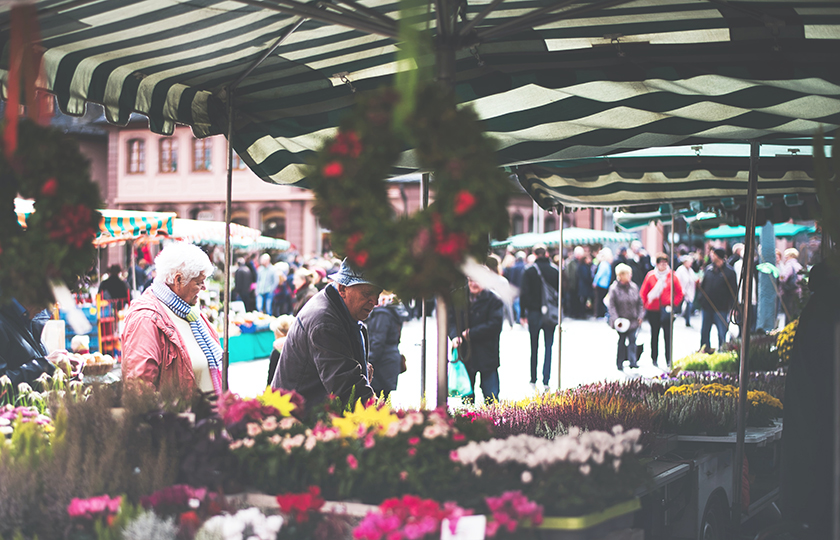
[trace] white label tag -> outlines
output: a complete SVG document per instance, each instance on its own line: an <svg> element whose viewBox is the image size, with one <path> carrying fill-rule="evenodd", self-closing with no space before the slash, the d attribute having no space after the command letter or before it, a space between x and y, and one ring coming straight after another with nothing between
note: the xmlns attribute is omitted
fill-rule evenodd
<svg viewBox="0 0 840 540"><path fill-rule="evenodd" d="M443 520L441 528L441 540L485 540L486 516L482 515L477 515L473 516L465 516L458 519L454 535L451 531L448 518Z"/></svg>

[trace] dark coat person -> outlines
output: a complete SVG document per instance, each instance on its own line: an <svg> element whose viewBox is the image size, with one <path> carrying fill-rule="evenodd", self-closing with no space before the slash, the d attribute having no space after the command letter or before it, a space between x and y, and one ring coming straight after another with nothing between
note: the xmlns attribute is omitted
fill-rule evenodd
<svg viewBox="0 0 840 540"><path fill-rule="evenodd" d="M45 321L50 317L45 310L32 315L19 303L14 299L0 308L0 376L7 376L10 380L14 391L19 383L26 383L34 387L36 379L44 373L50 375L54 373L55 367L47 358L47 352L41 341L41 334Z"/></svg>
<svg viewBox="0 0 840 540"><path fill-rule="evenodd" d="M551 366L551 353L556 325L543 317L542 307L542 279L550 286L557 291L559 279L559 269L548 260L544 245L537 245L533 252L538 256L533 265L529 266L523 274L522 287L520 291L520 303L523 314L522 318L527 320L530 337L531 352L530 361L530 382L533 388L537 381L537 368L540 331L542 331L544 338L544 347L545 351L542 376L544 386L548 388ZM588 288L591 293L591 274ZM583 267L582 262L578 268Z"/></svg>
<svg viewBox="0 0 840 540"><path fill-rule="evenodd" d="M246 312L255 310L255 301L252 297L252 289L251 285L254 283L255 279L254 275L243 257L237 260L238 265L234 275L234 298L242 301L245 305Z"/></svg>
<svg viewBox="0 0 840 540"><path fill-rule="evenodd" d="M500 339L504 317L504 303L494 292L482 288L476 281L468 280L469 295L467 308L463 308L456 311L450 310L449 336L455 343L458 348L458 358L463 361L470 379L471 386L474 390L477 373L481 375L481 389L487 403L498 400L499 391Z"/></svg>
<svg viewBox="0 0 840 540"><path fill-rule="evenodd" d="M369 381L368 356L370 345L367 329L361 322L366 319L377 303L381 289L367 281L361 273L351 268L345 258L339 271L330 277L334 282L311 298L297 315L297 320L291 327L279 358L272 385L276 389L295 390L304 398L307 411L333 394L346 403L351 399L365 401L375 396Z"/></svg>
<svg viewBox="0 0 840 540"><path fill-rule="evenodd" d="M366 321L370 340L370 346L369 363L374 366L373 378L371 385L376 395L386 397L396 389L402 363L399 347L403 322L408 319L408 313L405 307L400 303L394 301L396 296L382 292L379 304L375 307Z"/></svg>
<svg viewBox="0 0 840 540"><path fill-rule="evenodd" d="M700 348L710 348L711 330L713 326L717 329L719 347L725 343L730 313L736 301L737 277L734 270L725 262L725 253L723 249L717 248L711 252L712 263L705 268L699 290L695 295L695 299L699 299L700 306L702 310L701 342Z"/></svg>
<svg viewBox="0 0 840 540"><path fill-rule="evenodd" d="M827 263L819 263L811 271L808 285L812 294L800 317L794 340L790 364L788 368L785 386L784 415L781 468L782 515L787 520L808 525L811 538L830 538L832 533L833 465L835 452L834 443L834 353L836 346L835 326L840 320L840 276L831 272Z"/></svg>
<svg viewBox="0 0 840 540"><path fill-rule="evenodd" d="M120 277L121 267L118 265L112 265L108 270L109 276L100 283L99 290L105 299L128 299L129 294L127 285Z"/></svg>

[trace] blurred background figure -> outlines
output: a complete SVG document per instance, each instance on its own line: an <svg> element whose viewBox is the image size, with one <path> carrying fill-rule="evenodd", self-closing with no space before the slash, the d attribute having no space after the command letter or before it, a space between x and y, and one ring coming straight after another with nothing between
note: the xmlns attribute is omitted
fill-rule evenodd
<svg viewBox="0 0 840 540"><path fill-rule="evenodd" d="M249 312L254 310L254 304L251 298L252 288L254 281L253 275L244 258L240 257L237 261L237 268L234 274L234 278L233 299L244 302L245 310Z"/></svg>
<svg viewBox="0 0 840 540"><path fill-rule="evenodd" d="M666 362L669 368L671 364L671 327L670 323L671 311L681 304L683 293L679 281L674 278L674 272L670 270L666 253L658 253L656 257L656 266L647 274L641 288L641 295L646 311L646 316L651 328L651 358L654 366L658 365L658 357L659 335L661 329L664 337ZM673 286L673 306L671 302L671 290Z"/></svg>
<svg viewBox="0 0 840 540"><path fill-rule="evenodd" d="M381 291L377 306L373 308L366 322L370 340L369 362L374 368L371 384L377 397L382 396L387 398L392 391L396 390L399 375L402 371L403 360L399 348L403 322L409 319L407 310L398 299L395 294L389 291Z"/></svg>
<svg viewBox="0 0 840 540"><path fill-rule="evenodd" d="M598 262L593 279L593 286L595 294L595 317L600 318L605 317L607 312L604 300L611 284L613 255L611 250L606 247L599 251L596 258Z"/></svg>
<svg viewBox="0 0 840 540"><path fill-rule="evenodd" d="M619 333L616 362L618 370L623 370L623 362L628 359L630 368L637 368L638 355L636 341L636 335L646 313L638 287L632 281L632 268L628 265L621 263L616 268L617 279L610 287L608 295L609 313L609 325Z"/></svg>
<svg viewBox="0 0 840 540"><path fill-rule="evenodd" d="M260 256L260 265L257 270L256 289L256 310L266 314L271 314L272 303L275 290L279 283L279 278L274 268L271 263L271 258L269 254L265 253Z"/></svg>
<svg viewBox="0 0 840 540"><path fill-rule="evenodd" d="M295 271L293 278L294 291L292 313L295 317L299 312L310 299L319 292L313 285L315 273L308 269L301 267Z"/></svg>
<svg viewBox="0 0 840 540"><path fill-rule="evenodd" d="M683 290L684 296L683 315L686 327L691 327L690 320L694 306L696 287L698 280L696 272L692 268L694 258L689 255L684 255L679 258L680 265L676 270L675 274Z"/></svg>
<svg viewBox="0 0 840 540"><path fill-rule="evenodd" d="M275 339L273 343L272 350L269 360L269 365L267 383L268 387L272 382L279 358L289 330L295 319L293 315L281 315L272 321L270 325L270 330L274 333Z"/></svg>
<svg viewBox="0 0 840 540"><path fill-rule="evenodd" d="M784 306L785 316L785 326L799 316L800 308L801 289L800 285L801 277L799 273L803 267L798 260L799 252L796 248L787 248L783 254L783 258L780 269L780 275L779 280L781 284L782 294L782 301Z"/></svg>
<svg viewBox="0 0 840 540"><path fill-rule="evenodd" d="M127 285L121 278L120 274L122 270L120 265L114 264L108 268L108 277L100 283L99 290L102 294L104 299L128 299L129 294Z"/></svg>

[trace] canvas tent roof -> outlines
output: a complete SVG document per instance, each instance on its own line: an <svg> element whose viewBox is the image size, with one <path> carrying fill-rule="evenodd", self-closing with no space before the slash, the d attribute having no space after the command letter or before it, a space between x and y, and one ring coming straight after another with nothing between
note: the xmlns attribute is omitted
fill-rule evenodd
<svg viewBox="0 0 840 540"><path fill-rule="evenodd" d="M828 131L840 125L840 8L835 1L749 0L729 2L686 0L647 0L576 3L542 0L470 1L463 2L463 18L434 11L416 19L455 45L456 91L461 101L473 106L498 144L500 165L514 166L596 156L631 149L717 141L811 136L820 125ZM147 115L153 132L171 133L176 123L190 124L198 136L227 132L226 88L263 55L264 61L236 88L232 146L254 172L268 182L305 185L305 162L353 103L355 94L390 83L397 69L399 2L392 0L308 4L292 0L195 0L184 2L101 0L96 2L37 0L45 56L45 85L66 113L81 115L87 101L103 103L109 121L125 124L133 111ZM0 7L0 42L8 42L8 3ZM400 163L403 172L414 169L412 154L406 153ZM539 183L527 185L540 201ZM438 29L438 18L449 22Z"/></svg>

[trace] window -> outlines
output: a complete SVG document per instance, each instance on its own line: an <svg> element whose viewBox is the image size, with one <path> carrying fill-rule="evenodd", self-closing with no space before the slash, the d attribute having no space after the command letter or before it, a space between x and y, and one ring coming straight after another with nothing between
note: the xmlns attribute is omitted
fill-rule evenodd
<svg viewBox="0 0 840 540"><path fill-rule="evenodd" d="M550 215L544 217L544 232L548 232L558 230L557 221L554 216Z"/></svg>
<svg viewBox="0 0 840 540"><path fill-rule="evenodd" d="M233 161L232 165L234 170L246 170L247 166L242 160L238 154L234 153L233 157Z"/></svg>
<svg viewBox="0 0 840 540"><path fill-rule="evenodd" d="M201 139L193 138L193 171L198 172L205 172L211 170L212 139L208 138Z"/></svg>
<svg viewBox="0 0 840 540"><path fill-rule="evenodd" d="M167 173L177 172L178 162L178 150L177 139L171 138L164 138L160 140L160 152L159 156L160 168L160 172Z"/></svg>
<svg viewBox="0 0 840 540"><path fill-rule="evenodd" d="M286 217L284 211L277 209L268 209L261 212L262 230L264 235L275 238L285 238L286 234Z"/></svg>
<svg viewBox="0 0 840 540"><path fill-rule="evenodd" d="M130 174L141 174L145 172L145 141L142 139L132 139L128 141L128 168L127 172Z"/></svg>
<svg viewBox="0 0 840 540"><path fill-rule="evenodd" d="M512 235L522 234L525 230L524 229L524 223L523 216L517 213L512 216L512 224L511 229Z"/></svg>

